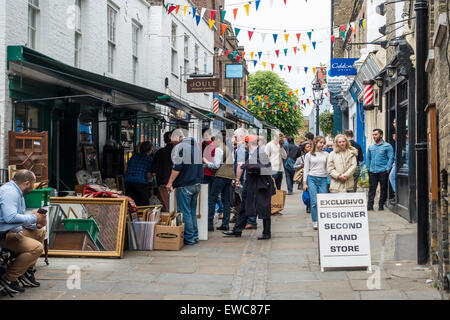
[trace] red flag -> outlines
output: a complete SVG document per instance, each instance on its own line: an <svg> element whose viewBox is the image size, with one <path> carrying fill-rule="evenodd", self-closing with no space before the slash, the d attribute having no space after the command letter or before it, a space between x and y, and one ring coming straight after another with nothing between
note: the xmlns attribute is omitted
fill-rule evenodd
<svg viewBox="0 0 450 320"><path fill-rule="evenodd" d="M288 69L290 73L291 71L291 66L288 66ZM292 91L288 93L291 95L292 93Z"/></svg>
<svg viewBox="0 0 450 320"><path fill-rule="evenodd" d="M301 33L297 33L296 35L298 40L299 41L300 41Z"/></svg>
<svg viewBox="0 0 450 320"><path fill-rule="evenodd" d="M252 36L254 32L255 31L248 31L249 39L250 41L252 37Z"/></svg>
<svg viewBox="0 0 450 320"><path fill-rule="evenodd" d="M270 109L270 103L268 103L268 109Z"/></svg>
<svg viewBox="0 0 450 320"><path fill-rule="evenodd" d="M230 52L228 49L226 52L226 56L227 58Z"/></svg>
<svg viewBox="0 0 450 320"><path fill-rule="evenodd" d="M346 25L341 25L340 28L342 32L345 32L346 28Z"/></svg>
<svg viewBox="0 0 450 320"><path fill-rule="evenodd" d="M238 63L241 58L238 54L236 58L237 60Z"/></svg>
<svg viewBox="0 0 450 320"><path fill-rule="evenodd" d="M169 14L175 10L176 8L176 6L171 5L170 7L169 5L168 14Z"/></svg>
<svg viewBox="0 0 450 320"><path fill-rule="evenodd" d="M294 54L298 53L297 52L297 47L292 48L294 49Z"/></svg>
<svg viewBox="0 0 450 320"><path fill-rule="evenodd" d="M277 57L279 57L279 50L274 51L276 52Z"/></svg>
<svg viewBox="0 0 450 320"><path fill-rule="evenodd" d="M211 10L211 20L214 20L214 18L216 11L215 10Z"/></svg>
<svg viewBox="0 0 450 320"><path fill-rule="evenodd" d="M335 43L335 35L332 35L331 38L332 42Z"/></svg>
<svg viewBox="0 0 450 320"><path fill-rule="evenodd" d="M288 0L284 0L285 6L287 1Z"/></svg>

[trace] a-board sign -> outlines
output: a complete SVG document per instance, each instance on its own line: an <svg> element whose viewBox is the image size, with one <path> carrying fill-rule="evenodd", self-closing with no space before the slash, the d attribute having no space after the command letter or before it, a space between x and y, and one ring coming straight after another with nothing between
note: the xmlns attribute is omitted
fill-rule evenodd
<svg viewBox="0 0 450 320"><path fill-rule="evenodd" d="M213 92L219 92L220 90L220 79L218 78L197 78L195 79L188 79L187 82L187 93Z"/></svg>
<svg viewBox="0 0 450 320"><path fill-rule="evenodd" d="M317 204L319 235L320 262L322 271L326 268L366 267L371 271L371 260L369 230L366 195L365 193L329 193L327 194L317 194Z"/></svg>

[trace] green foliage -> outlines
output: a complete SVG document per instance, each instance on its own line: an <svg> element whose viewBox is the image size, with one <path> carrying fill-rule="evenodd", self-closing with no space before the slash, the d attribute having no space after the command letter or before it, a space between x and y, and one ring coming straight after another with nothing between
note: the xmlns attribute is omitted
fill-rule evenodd
<svg viewBox="0 0 450 320"><path fill-rule="evenodd" d="M299 132L297 130L303 126L303 117L298 97L293 92L291 96L288 92L293 91L284 80L279 77L275 72L269 71L259 71L249 76L248 87L248 95L256 97L259 96L268 96L268 101L271 105L269 110L266 102L263 107L261 103L248 104L248 108L259 116L258 112L266 112L266 114L261 114L260 117L273 125L286 135L295 135ZM279 109L279 103L282 102L282 107L284 107L286 102L288 103L288 107L297 105L297 111L294 107L287 112L274 112ZM265 102L264 98L262 98L260 102ZM273 116L270 111L270 110L274 110ZM254 102L258 102L257 98ZM270 98L273 94L273 99Z"/></svg>
<svg viewBox="0 0 450 320"><path fill-rule="evenodd" d="M325 137L326 136L329 134L332 135L333 133L333 113L332 115L329 111L325 111L319 115L319 125Z"/></svg>

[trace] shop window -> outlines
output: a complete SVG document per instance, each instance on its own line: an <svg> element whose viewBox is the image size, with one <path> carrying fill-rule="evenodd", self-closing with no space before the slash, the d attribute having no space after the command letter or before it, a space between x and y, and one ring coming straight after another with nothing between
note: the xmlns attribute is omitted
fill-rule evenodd
<svg viewBox="0 0 450 320"><path fill-rule="evenodd" d="M74 62L74 66L76 67L80 67L81 59L82 36L81 25L81 0L75 0L76 13L75 22L75 35Z"/></svg>
<svg viewBox="0 0 450 320"><path fill-rule="evenodd" d="M39 131L39 109L38 107L22 104L17 104L15 108L15 118L16 132L33 131Z"/></svg>

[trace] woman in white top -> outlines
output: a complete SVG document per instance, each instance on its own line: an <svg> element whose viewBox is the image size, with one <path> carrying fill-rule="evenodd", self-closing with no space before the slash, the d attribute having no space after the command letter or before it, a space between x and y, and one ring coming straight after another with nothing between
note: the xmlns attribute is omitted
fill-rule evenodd
<svg viewBox="0 0 450 320"><path fill-rule="evenodd" d="M317 231L317 193L327 193L327 161L329 153L325 151L322 151L323 147L326 142L322 136L314 137L312 149L305 157L304 163L303 186L304 191L309 190L311 209L312 220L314 224L313 228Z"/></svg>

